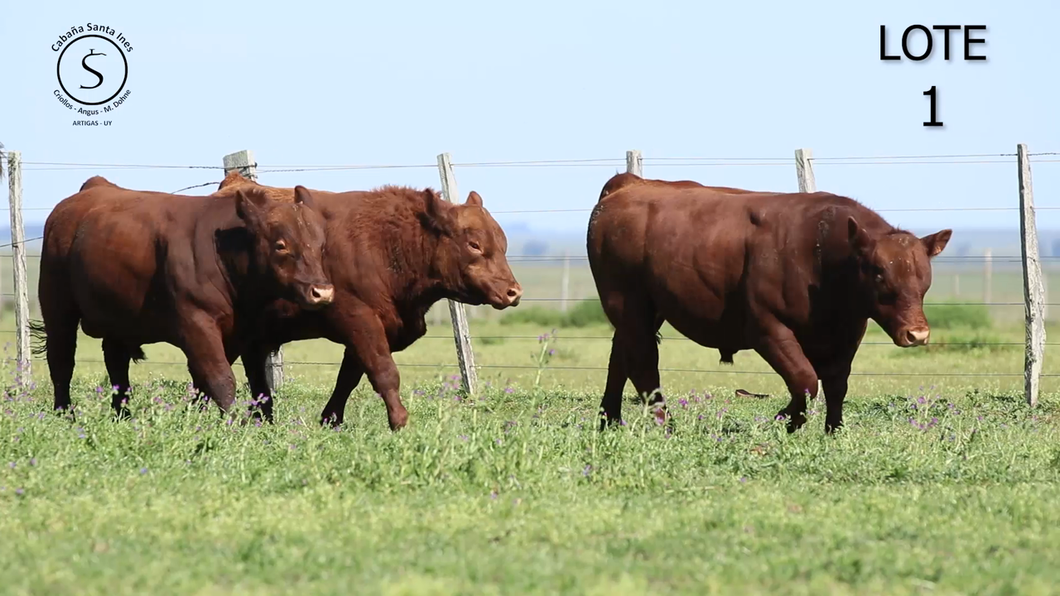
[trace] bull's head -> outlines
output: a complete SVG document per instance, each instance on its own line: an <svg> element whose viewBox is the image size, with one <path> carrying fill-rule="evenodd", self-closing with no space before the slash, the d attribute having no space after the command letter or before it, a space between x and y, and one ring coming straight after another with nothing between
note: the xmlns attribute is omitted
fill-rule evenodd
<svg viewBox="0 0 1060 596"><path fill-rule="evenodd" d="M319 309L331 303L334 295L334 288L324 273L325 223L324 218L314 205L311 193L304 187L296 186L293 202L271 200L264 191L256 187L240 188L236 194L237 213L244 222L249 233L255 240L254 258L262 270L266 271L279 288L282 297L291 299L305 309Z"/></svg>
<svg viewBox="0 0 1060 596"><path fill-rule="evenodd" d="M503 230L484 207L481 196L473 190L463 205L449 203L428 189L425 193L425 221L439 236L440 241L434 257L434 267L441 274L446 291L462 302L475 305L488 304L499 310L519 304L522 291L506 260L507 240Z"/></svg>
<svg viewBox="0 0 1060 596"><path fill-rule="evenodd" d="M923 310L923 299L930 287L932 279L931 259L941 253L951 238L952 232L949 228L921 238L907 232L896 230L878 237L868 232L851 216L848 222L849 238L858 267L859 284L868 303L870 315L888 334L896 345L903 347L919 346L928 343L930 328Z"/></svg>

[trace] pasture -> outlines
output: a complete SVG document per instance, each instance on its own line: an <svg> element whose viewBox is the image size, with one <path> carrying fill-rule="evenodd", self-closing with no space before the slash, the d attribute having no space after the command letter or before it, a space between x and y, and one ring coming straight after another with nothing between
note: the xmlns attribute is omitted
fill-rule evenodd
<svg viewBox="0 0 1060 596"><path fill-rule="evenodd" d="M387 429L384 407L365 382L354 393L341 431L321 429L316 422L333 382L341 349L324 341L298 342L284 347L289 380L278 395L275 426L223 421L213 406L201 412L189 402L183 358L169 346L147 346L148 361L133 366L133 421L112 421L98 341L80 338L75 389L76 422L51 415L45 363L34 362L35 386L19 385L11 360L6 361L7 392L0 419L0 580L6 593L386 594L523 593L1049 593L1059 580L1060 507L1050 498L1060 486L1055 365L1047 359L1041 404L1033 412L1022 402L1022 328L1004 320L987 323L949 307L931 311L934 347L902 351L874 328L855 362L844 430L832 438L823 434L823 399L811 404L810 423L793 436L771 418L787 401L780 382L753 353L739 353L733 367L720 366L715 351L698 348L664 328L660 362L675 426L671 433L642 414L628 386L624 428L599 434L595 420L609 345L607 325L566 317L566 328L493 317L473 317L471 324L483 391L474 401L460 396L449 324L430 327L427 337L397 356L411 425L396 435ZM772 396L761 399L734 396L737 387Z"/></svg>

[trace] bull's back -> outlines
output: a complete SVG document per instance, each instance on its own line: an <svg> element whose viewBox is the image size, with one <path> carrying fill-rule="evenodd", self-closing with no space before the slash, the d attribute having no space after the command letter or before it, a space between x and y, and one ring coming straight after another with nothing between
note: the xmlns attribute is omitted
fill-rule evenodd
<svg viewBox="0 0 1060 596"><path fill-rule="evenodd" d="M146 306L166 304L166 300L149 300L151 291L162 291L155 285L160 259L159 250L168 250L172 241L187 237L192 219L181 212L182 202L203 200L199 197L185 197L156 193L147 193L103 186L88 188L65 200L53 211L46 226L44 251L42 255L40 288L42 299L64 300L67 293L81 314L83 329L90 335L95 335L124 321L128 325L144 325L159 316Z"/></svg>
<svg viewBox="0 0 1060 596"><path fill-rule="evenodd" d="M662 189L643 186L617 192L599 203L591 216L587 246L591 261L616 267L625 273L666 276L678 269L697 264L707 252L718 258L742 255L746 236L752 226L743 203L734 197L705 187L682 189Z"/></svg>
<svg viewBox="0 0 1060 596"><path fill-rule="evenodd" d="M92 252L99 248L113 255L107 255L120 260L142 256L145 248L153 245L155 238L166 229L166 224L175 224L172 205L165 201L179 201L187 198L159 193L147 193L122 189L109 184L90 185L86 183L81 191L62 201L53 209L46 222L44 235L45 251L50 258L69 258L74 250Z"/></svg>

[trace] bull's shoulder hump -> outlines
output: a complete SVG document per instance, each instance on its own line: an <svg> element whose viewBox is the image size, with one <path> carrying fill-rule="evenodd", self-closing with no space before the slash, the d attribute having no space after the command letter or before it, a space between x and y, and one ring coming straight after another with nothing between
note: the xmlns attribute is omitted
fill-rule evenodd
<svg viewBox="0 0 1060 596"><path fill-rule="evenodd" d="M80 188L81 192L93 188L99 188L103 187L112 188L121 188L100 175L95 175L85 181Z"/></svg>

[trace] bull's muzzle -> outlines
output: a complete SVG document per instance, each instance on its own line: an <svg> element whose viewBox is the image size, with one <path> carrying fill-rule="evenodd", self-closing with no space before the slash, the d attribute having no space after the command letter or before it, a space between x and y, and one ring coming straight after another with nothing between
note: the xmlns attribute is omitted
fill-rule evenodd
<svg viewBox="0 0 1060 596"><path fill-rule="evenodd" d="M488 301L495 309L499 310L510 307L516 306L519 304L522 294L522 289L519 283L515 282L503 290L494 294Z"/></svg>
<svg viewBox="0 0 1060 596"><path fill-rule="evenodd" d="M522 294L522 290L520 285L517 282L513 287L509 288L507 292L507 297L509 301L508 306L518 306L521 299Z"/></svg>
<svg viewBox="0 0 1060 596"><path fill-rule="evenodd" d="M906 329L900 333L898 338L900 347L913 347L927 345L930 334L930 329L926 326L919 326L917 327L911 327Z"/></svg>
<svg viewBox="0 0 1060 596"><path fill-rule="evenodd" d="M331 304L334 298L334 287L330 284L314 284L309 287L306 293L306 306L319 308Z"/></svg>

